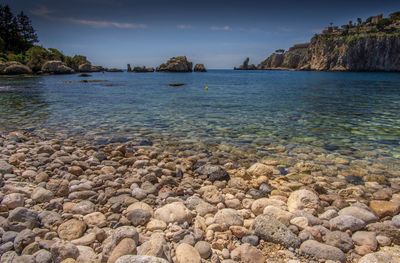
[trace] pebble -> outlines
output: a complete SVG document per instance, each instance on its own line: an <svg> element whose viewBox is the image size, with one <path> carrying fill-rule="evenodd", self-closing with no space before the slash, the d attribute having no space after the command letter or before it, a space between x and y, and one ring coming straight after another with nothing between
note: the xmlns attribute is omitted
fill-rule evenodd
<svg viewBox="0 0 400 263"><path fill-rule="evenodd" d="M310 255L319 259L330 260L342 262L346 262L346 257L344 253L339 249L335 247L328 245L320 243L314 240L308 240L304 242L303 242L300 247L300 252L306 254L306 255Z"/></svg>

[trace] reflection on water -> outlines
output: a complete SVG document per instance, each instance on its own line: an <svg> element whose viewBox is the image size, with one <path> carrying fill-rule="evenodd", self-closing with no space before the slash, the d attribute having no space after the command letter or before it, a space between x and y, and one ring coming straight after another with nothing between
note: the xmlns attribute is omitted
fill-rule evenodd
<svg viewBox="0 0 400 263"><path fill-rule="evenodd" d="M181 144L204 143L211 145L233 145L239 148L261 150L273 145L301 145L319 147L328 151L337 151L347 155L354 155L373 150L382 155L400 158L400 75L384 73L328 73L306 72L261 72L211 71L206 73L180 74L157 73L153 74L137 74L123 73L93 74L91 79L106 80L101 82L83 83L77 75L22 78L0 78L0 126L2 130L12 130L18 128L33 128L51 133L59 133L102 141L135 138L150 138L166 144L176 142ZM173 88L168 83L186 83L183 87ZM204 90L206 84L210 89Z"/></svg>

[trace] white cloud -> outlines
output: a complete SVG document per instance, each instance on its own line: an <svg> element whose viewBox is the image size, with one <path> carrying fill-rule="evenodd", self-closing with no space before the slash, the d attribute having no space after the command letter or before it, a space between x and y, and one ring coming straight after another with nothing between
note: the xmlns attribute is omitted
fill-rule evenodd
<svg viewBox="0 0 400 263"><path fill-rule="evenodd" d="M176 26L177 28L183 30L187 29L191 29L193 27L191 25L185 24L180 24Z"/></svg>
<svg viewBox="0 0 400 263"><path fill-rule="evenodd" d="M50 10L47 6L41 5L42 6L38 6L31 10L30 13L31 13L36 16L44 17L48 17L52 12L53 14L53 10Z"/></svg>
<svg viewBox="0 0 400 263"><path fill-rule="evenodd" d="M214 26L210 27L211 30L216 31L230 31L233 29L229 26L228 25L224 26Z"/></svg>
<svg viewBox="0 0 400 263"><path fill-rule="evenodd" d="M69 17L60 17L53 14L55 10L51 10L46 6L42 5L37 7L30 11L34 15L45 18L49 20L58 21L64 21L77 24L88 26L96 28L107 28L130 29L143 29L148 27L144 24L134 23L129 23L113 21L103 20L84 19Z"/></svg>
<svg viewBox="0 0 400 263"><path fill-rule="evenodd" d="M147 25L143 24L129 23L122 23L113 21L99 20L92 20L82 19L72 18L68 18L67 20L73 23L90 26L92 27L99 28L109 28L130 29L140 29L147 28Z"/></svg>

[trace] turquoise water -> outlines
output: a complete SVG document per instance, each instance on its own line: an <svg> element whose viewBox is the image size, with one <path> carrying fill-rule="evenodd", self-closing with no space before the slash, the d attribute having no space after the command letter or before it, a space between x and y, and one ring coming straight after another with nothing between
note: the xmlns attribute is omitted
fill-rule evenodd
<svg viewBox="0 0 400 263"><path fill-rule="evenodd" d="M78 75L0 78L0 131L25 129L42 134L61 134L86 138L98 143L139 138L155 140L165 144L174 142L179 144L202 143L208 145L231 145L240 149L266 149L272 145L301 145L318 147L324 150L349 155L365 151L374 151L388 157L400 158L400 74L390 73L328 73L320 72L246 71L216 70L205 73L179 74L163 73L146 74L124 73L96 73L85 79L98 80L103 82L83 83ZM186 83L181 87L169 87L169 83ZM203 88L208 84L208 91Z"/></svg>

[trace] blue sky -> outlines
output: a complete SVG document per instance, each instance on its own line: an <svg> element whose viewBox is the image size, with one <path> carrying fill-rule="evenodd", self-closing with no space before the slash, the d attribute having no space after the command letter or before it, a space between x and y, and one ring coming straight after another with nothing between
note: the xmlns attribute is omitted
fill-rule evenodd
<svg viewBox="0 0 400 263"><path fill-rule="evenodd" d="M195 63L204 63L207 68L230 68L241 63L246 57L250 57L252 63L257 64L275 50L281 48L286 49L295 43L307 42L313 35L331 22L338 25L344 24L351 20L355 21L359 17L364 19L372 15L382 13L387 14L400 10L400 0L353 1L345 0L327 1L304 0L258 1L250 0L232 1L204 0L200 1L182 0L73 0L66 1L56 0L0 0L1 4L9 4L15 13L22 10L29 15L38 33L41 44L46 47L55 47L70 55L75 54L84 54L95 64L111 67L125 68L127 63L135 65L157 66L171 56L185 55Z"/></svg>

